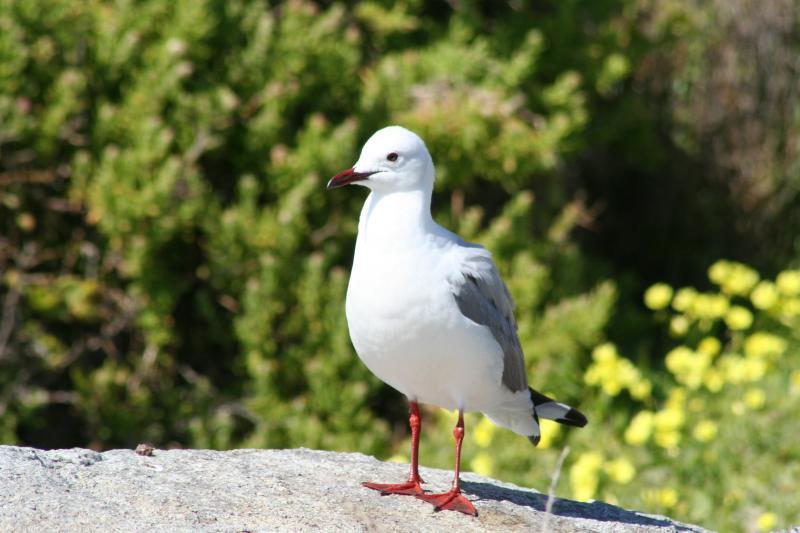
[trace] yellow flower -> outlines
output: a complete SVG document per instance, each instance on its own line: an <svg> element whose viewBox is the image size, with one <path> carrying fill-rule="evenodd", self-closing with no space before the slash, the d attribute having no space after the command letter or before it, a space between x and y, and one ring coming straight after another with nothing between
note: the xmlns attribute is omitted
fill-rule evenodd
<svg viewBox="0 0 800 533"><path fill-rule="evenodd" d="M472 470L477 473L485 476L489 476L493 475L494 463L493 459L487 452L481 451L474 457L470 463Z"/></svg>
<svg viewBox="0 0 800 533"><path fill-rule="evenodd" d="M753 410L757 410L764 406L766 402L766 396L763 390L758 388L750 388L745 392L744 400L747 406Z"/></svg>
<svg viewBox="0 0 800 533"><path fill-rule="evenodd" d="M654 416L652 412L644 410L638 413L634 416L624 434L625 441L629 444L634 445L641 445L647 442L652 432L654 423Z"/></svg>
<svg viewBox="0 0 800 533"><path fill-rule="evenodd" d="M570 483L572 490L573 497L577 500L585 501L593 497L596 493L599 482L598 472L604 461L603 455L598 452L590 451L580 455L578 459L572 466L570 470Z"/></svg>
<svg viewBox="0 0 800 533"><path fill-rule="evenodd" d="M730 307L730 302L724 295L711 295L708 299L707 307L708 306L706 318L720 318L727 312Z"/></svg>
<svg viewBox="0 0 800 533"><path fill-rule="evenodd" d="M473 440L479 447L484 448L488 447L491 443L493 434L496 427L488 418L483 417L471 433Z"/></svg>
<svg viewBox="0 0 800 533"><path fill-rule="evenodd" d="M593 364L588 367L584 376L584 382L588 385L597 385L601 382L602 376L599 366Z"/></svg>
<svg viewBox="0 0 800 533"><path fill-rule="evenodd" d="M741 263L719 260L712 265L709 269L708 274L710 280L721 287L722 291L728 294L735 295L744 296L758 283L759 279L758 273L753 269Z"/></svg>
<svg viewBox="0 0 800 533"><path fill-rule="evenodd" d="M752 313L746 308L739 306L732 306L725 316L725 322L731 330L743 330L747 329L752 325L753 319Z"/></svg>
<svg viewBox="0 0 800 533"><path fill-rule="evenodd" d="M767 368L767 364L764 360L758 359L744 359L742 363L744 379L749 382L760 380L765 375Z"/></svg>
<svg viewBox="0 0 800 533"><path fill-rule="evenodd" d="M723 291L728 294L740 296L746 296L759 281L759 277L757 272L751 268L741 263L732 263L730 272L726 279L722 283L721 287Z"/></svg>
<svg viewBox="0 0 800 533"><path fill-rule="evenodd" d="M702 420L697 423L693 431L694 438L701 442L707 442L715 438L718 432L718 427L716 423L710 420Z"/></svg>
<svg viewBox="0 0 800 533"><path fill-rule="evenodd" d="M668 508L672 508L677 504L678 500L678 496L677 491L671 488L663 488L659 493L659 501L664 507Z"/></svg>
<svg viewBox="0 0 800 533"><path fill-rule="evenodd" d="M631 388L642 380L639 370L627 359L619 356L614 345L609 343L605 343L596 347L593 351L593 362L587 370L584 376L584 381L590 385L600 386L605 394L613 397L619 394L623 388Z"/></svg>
<svg viewBox="0 0 800 533"><path fill-rule="evenodd" d="M594 348L592 354L593 360L599 363L607 363L616 359L618 355L615 345L611 343L604 343Z"/></svg>
<svg viewBox="0 0 800 533"><path fill-rule="evenodd" d="M680 428L685 421L685 416L682 410L676 409L664 409L655 414L654 422L655 426L658 431L665 431Z"/></svg>
<svg viewBox="0 0 800 533"><path fill-rule="evenodd" d="M775 513L769 512L765 512L760 515L757 520L756 524L760 531L770 531L774 529L777 523L777 517Z"/></svg>
<svg viewBox="0 0 800 533"><path fill-rule="evenodd" d="M716 355L720 352L722 347L721 343L717 338L713 337L704 337L699 343L697 347L697 351L708 355L712 357Z"/></svg>
<svg viewBox="0 0 800 533"><path fill-rule="evenodd" d="M719 359L719 368L724 374L727 381L735 384L760 379L763 375L766 368L763 361L755 359L747 359L735 354L726 354Z"/></svg>
<svg viewBox="0 0 800 533"><path fill-rule="evenodd" d="M581 463L582 466L588 469L598 471L604 461L604 456L602 453L595 451L583 452L576 463Z"/></svg>
<svg viewBox="0 0 800 533"><path fill-rule="evenodd" d="M746 338L744 345L745 356L759 358L776 358L783 354L787 347L787 342L778 336L763 332L755 332Z"/></svg>
<svg viewBox="0 0 800 533"><path fill-rule="evenodd" d="M686 400L687 395L686 390L680 387L676 387L670 390L666 403L667 408L681 410Z"/></svg>
<svg viewBox="0 0 800 533"><path fill-rule="evenodd" d="M665 358L667 369L671 372L676 375L682 372L687 365L687 361L692 358L692 352L687 346L679 346L669 351Z"/></svg>
<svg viewBox="0 0 800 533"><path fill-rule="evenodd" d="M659 446L666 449L676 448L680 442L681 436L679 432L674 430L670 430L666 431L662 431L656 432L654 439L655 443Z"/></svg>
<svg viewBox="0 0 800 533"><path fill-rule="evenodd" d="M730 305L728 298L723 295L717 294L712 294L702 293L696 295L689 310L691 314L701 319L708 319L713 320L723 317L729 309Z"/></svg>
<svg viewBox="0 0 800 533"><path fill-rule="evenodd" d="M776 280L776 283L779 291L783 294L789 296L795 296L800 295L800 270L787 270L779 274Z"/></svg>
<svg viewBox="0 0 800 533"><path fill-rule="evenodd" d="M698 293L693 287L685 287L678 290L672 302L672 306L676 311L683 312L687 311L692 305Z"/></svg>
<svg viewBox="0 0 800 533"><path fill-rule="evenodd" d="M660 411L655 414L654 419L655 433L654 440L657 445L666 448L674 448L679 444L681 437L679 430L683 425L685 421L685 415L682 406L673 406Z"/></svg>
<svg viewBox="0 0 800 533"><path fill-rule="evenodd" d="M612 397L617 396L621 392L622 388L622 383L614 376L609 376L602 382L601 387L604 393Z"/></svg>
<svg viewBox="0 0 800 533"><path fill-rule="evenodd" d="M721 390L724 385L725 381L723 374L716 368L712 368L707 370L703 378L703 382L705 386L709 391L713 392L717 392Z"/></svg>
<svg viewBox="0 0 800 533"><path fill-rule="evenodd" d="M621 457L605 464L605 468L606 472L613 481L622 484L627 484L634 478L636 471L632 463L626 459Z"/></svg>
<svg viewBox="0 0 800 533"><path fill-rule="evenodd" d="M791 298L783 302L780 309L781 313L791 318L795 317L800 316L800 299L796 298Z"/></svg>
<svg viewBox="0 0 800 533"><path fill-rule="evenodd" d="M679 346L669 352L666 356L665 362L668 369L676 378L680 383L684 384L691 389L696 389L701 385L705 371L709 366L711 362L711 358L707 354L699 352L695 352L684 346Z"/></svg>
<svg viewBox="0 0 800 533"><path fill-rule="evenodd" d="M690 324L688 318L684 315L677 315L671 318L670 325L670 333L675 337L681 337L685 335L688 331Z"/></svg>
<svg viewBox="0 0 800 533"><path fill-rule="evenodd" d="M750 296L751 301L756 308L764 310L772 308L778 302L779 298L778 290L774 283L770 281L762 281L754 289Z"/></svg>
<svg viewBox="0 0 800 533"><path fill-rule="evenodd" d="M644 295L644 302L647 307L653 310L658 310L666 308L669 304L673 294L673 290L669 285L662 283L657 283L648 288Z"/></svg>
<svg viewBox="0 0 800 533"><path fill-rule="evenodd" d="M628 359L619 358L616 371L620 382L626 386L638 379L639 375L638 371Z"/></svg>
<svg viewBox="0 0 800 533"><path fill-rule="evenodd" d="M545 419L540 419L540 428L541 438L538 447L544 449L549 448L561 432L561 425L553 421Z"/></svg>
<svg viewBox="0 0 800 533"><path fill-rule="evenodd" d="M709 280L718 285L722 285L730 275L732 270L732 263L725 260L718 260L709 267L708 274Z"/></svg>
<svg viewBox="0 0 800 533"><path fill-rule="evenodd" d="M646 379L641 379L630 387L629 388L631 394L635 399L642 400L648 399L650 397L652 390L652 385L650 381Z"/></svg>

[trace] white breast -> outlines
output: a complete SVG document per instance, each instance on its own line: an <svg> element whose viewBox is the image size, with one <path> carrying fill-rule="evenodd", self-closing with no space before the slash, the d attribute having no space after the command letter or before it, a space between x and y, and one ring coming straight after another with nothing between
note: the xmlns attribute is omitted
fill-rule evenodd
<svg viewBox="0 0 800 533"><path fill-rule="evenodd" d="M484 410L497 403L494 391L499 391L502 372L502 356L501 349L488 330L463 316L457 306L446 278L452 267L448 263L451 259L446 249L430 248L423 254L403 248L372 250L361 248L356 255L347 294L346 311L351 338L358 355L368 368L382 380L412 399L450 409Z"/></svg>

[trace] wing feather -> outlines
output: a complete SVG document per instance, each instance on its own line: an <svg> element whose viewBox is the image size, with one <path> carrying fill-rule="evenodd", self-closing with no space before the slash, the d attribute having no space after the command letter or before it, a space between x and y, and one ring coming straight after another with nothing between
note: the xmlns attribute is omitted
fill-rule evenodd
<svg viewBox="0 0 800 533"><path fill-rule="evenodd" d="M474 322L488 327L495 339L501 347L504 355L502 382L512 392L528 389L523 353L517 333L517 324L513 314L513 300L490 257L490 253L481 247L470 248L471 255L462 263L461 277L452 281L454 297L462 314Z"/></svg>

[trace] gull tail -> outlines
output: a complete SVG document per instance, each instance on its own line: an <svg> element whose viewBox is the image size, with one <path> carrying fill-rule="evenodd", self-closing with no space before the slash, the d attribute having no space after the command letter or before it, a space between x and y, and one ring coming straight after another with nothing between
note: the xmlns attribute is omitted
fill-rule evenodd
<svg viewBox="0 0 800 533"><path fill-rule="evenodd" d="M553 420L559 423L576 427L583 427L588 423L587 418L579 411L565 404L558 402L531 388L529 388L531 400L534 406L534 411L533 415L538 427L539 417L543 418ZM535 435L529 436L529 440L536 446L540 439L539 431Z"/></svg>

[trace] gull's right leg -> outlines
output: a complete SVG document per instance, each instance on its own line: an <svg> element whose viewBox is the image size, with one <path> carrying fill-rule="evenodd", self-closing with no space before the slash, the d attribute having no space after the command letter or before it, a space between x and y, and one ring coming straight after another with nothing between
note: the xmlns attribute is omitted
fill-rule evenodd
<svg viewBox="0 0 800 533"><path fill-rule="evenodd" d="M420 484L425 482L420 476L418 470L418 455L421 424L421 418L418 405L416 401L410 402L410 410L409 423L411 428L412 438L411 461L409 477L405 483L393 484L366 482L361 483L365 487L380 491L384 495L391 494L414 495L422 495L424 492Z"/></svg>

